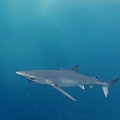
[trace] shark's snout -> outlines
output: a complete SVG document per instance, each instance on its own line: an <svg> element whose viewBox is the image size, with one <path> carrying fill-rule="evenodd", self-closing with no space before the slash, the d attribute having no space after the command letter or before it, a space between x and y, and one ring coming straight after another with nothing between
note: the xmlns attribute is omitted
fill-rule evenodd
<svg viewBox="0 0 120 120"><path fill-rule="evenodd" d="M26 73L24 72L18 71L15 73L22 76L26 76Z"/></svg>

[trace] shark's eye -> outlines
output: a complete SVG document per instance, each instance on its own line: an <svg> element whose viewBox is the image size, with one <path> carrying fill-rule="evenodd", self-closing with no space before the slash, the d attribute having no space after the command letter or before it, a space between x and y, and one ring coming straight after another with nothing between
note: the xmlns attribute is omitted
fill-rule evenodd
<svg viewBox="0 0 120 120"><path fill-rule="evenodd" d="M34 80L36 79L32 77L29 79Z"/></svg>

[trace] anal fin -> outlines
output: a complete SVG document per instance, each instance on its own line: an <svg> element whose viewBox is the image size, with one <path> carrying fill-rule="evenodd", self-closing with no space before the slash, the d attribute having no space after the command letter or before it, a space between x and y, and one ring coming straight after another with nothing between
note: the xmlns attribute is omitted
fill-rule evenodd
<svg viewBox="0 0 120 120"><path fill-rule="evenodd" d="M93 87L94 86L90 86L91 90Z"/></svg>

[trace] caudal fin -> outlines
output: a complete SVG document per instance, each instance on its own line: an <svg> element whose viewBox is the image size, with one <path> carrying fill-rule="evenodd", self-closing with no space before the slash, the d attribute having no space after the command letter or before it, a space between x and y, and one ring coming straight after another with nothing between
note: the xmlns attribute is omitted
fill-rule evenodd
<svg viewBox="0 0 120 120"><path fill-rule="evenodd" d="M102 87L104 94L107 98L108 94L108 90L110 86L111 86L119 80L120 80L120 77L116 78L112 80L105 82L104 81L104 85Z"/></svg>

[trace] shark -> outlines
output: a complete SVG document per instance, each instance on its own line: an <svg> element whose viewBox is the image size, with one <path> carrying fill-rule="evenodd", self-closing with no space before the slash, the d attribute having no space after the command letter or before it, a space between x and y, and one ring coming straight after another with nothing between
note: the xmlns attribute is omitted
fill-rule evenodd
<svg viewBox="0 0 120 120"><path fill-rule="evenodd" d="M30 82L34 82L39 84L48 85L54 88L69 98L74 101L78 101L76 99L69 94L64 90L62 89L65 87L76 87L76 86L81 88L84 89L86 88L83 86L87 85L90 86L91 89L92 87L97 85L102 87L103 91L103 92L106 98L108 95L108 91L109 87L110 87L119 80L120 80L120 77L118 77L114 79L103 82L104 81L100 81L96 78L98 77L92 77L86 76L82 74L79 74L78 71L79 65L75 65L72 69L68 70L64 69L52 70L34 70L22 71L18 71L15 73L23 77L28 79Z"/></svg>

